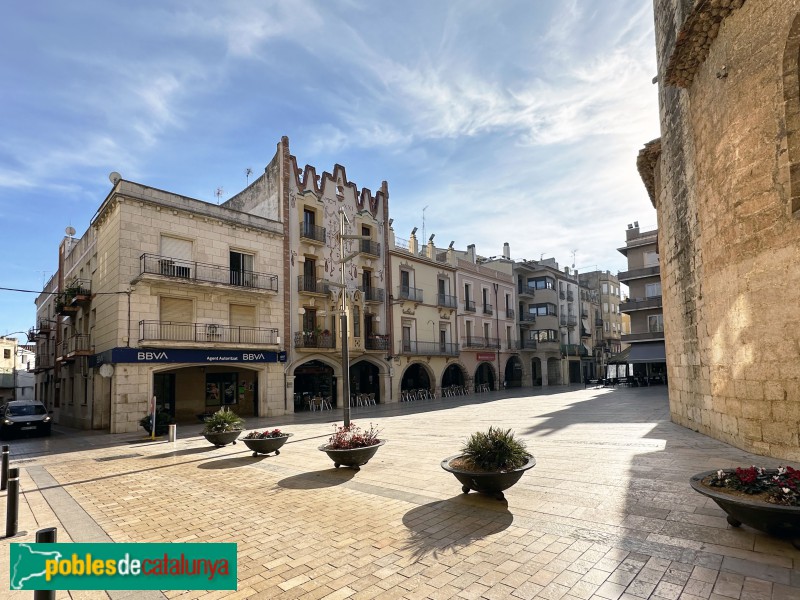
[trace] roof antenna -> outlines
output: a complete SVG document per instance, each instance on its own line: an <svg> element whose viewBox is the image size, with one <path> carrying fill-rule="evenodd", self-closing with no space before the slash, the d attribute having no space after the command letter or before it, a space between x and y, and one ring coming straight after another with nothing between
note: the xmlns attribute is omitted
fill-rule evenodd
<svg viewBox="0 0 800 600"><path fill-rule="evenodd" d="M224 191L222 187L218 187L215 192L215 195L217 199L217 203L219 206L220 201L220 197L223 195Z"/></svg>
<svg viewBox="0 0 800 600"><path fill-rule="evenodd" d="M428 207L428 205L426 205L422 210L422 239L424 239L425 235L425 212Z"/></svg>
<svg viewBox="0 0 800 600"><path fill-rule="evenodd" d="M248 167L245 170L247 184L249 187L249 177L253 172L252 168Z"/></svg>

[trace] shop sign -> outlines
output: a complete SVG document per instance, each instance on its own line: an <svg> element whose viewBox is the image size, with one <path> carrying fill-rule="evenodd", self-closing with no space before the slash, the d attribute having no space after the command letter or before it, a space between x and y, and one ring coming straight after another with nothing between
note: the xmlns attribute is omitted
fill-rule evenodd
<svg viewBox="0 0 800 600"><path fill-rule="evenodd" d="M257 350L220 350L198 349L175 349L169 348L159 349L115 348L114 349L95 355L90 362L90 367L108 363L240 363L244 364L286 362L287 358L285 350L280 352Z"/></svg>
<svg viewBox="0 0 800 600"><path fill-rule="evenodd" d="M494 361L496 357L497 356L493 353L478 352L476 356L477 360L480 361Z"/></svg>

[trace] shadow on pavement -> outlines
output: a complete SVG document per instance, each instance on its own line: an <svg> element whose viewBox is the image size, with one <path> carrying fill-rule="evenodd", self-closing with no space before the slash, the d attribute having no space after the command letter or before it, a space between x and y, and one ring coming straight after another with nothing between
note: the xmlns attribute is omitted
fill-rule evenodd
<svg viewBox="0 0 800 600"><path fill-rule="evenodd" d="M419 506L405 513L402 520L404 525L409 531L411 538L402 550L412 552L416 560L428 555L435 557L442 553L455 551L485 537L506 530L512 523L514 517L509 511L506 503L498 501L492 497L480 494L462 494L447 500L438 501Z"/></svg>
<svg viewBox="0 0 800 600"><path fill-rule="evenodd" d="M352 479L356 472L353 468L329 469L300 474L285 478L277 482L278 486L289 489L300 489L304 490L328 488L345 483Z"/></svg>
<svg viewBox="0 0 800 600"><path fill-rule="evenodd" d="M183 450L176 450L153 455L148 455L144 457L147 459L158 459L182 456L187 456L204 453L216 450L217 448L213 446L202 446L204 447L181 449Z"/></svg>
<svg viewBox="0 0 800 600"><path fill-rule="evenodd" d="M198 469L214 470L227 469L257 465L262 459L269 458L267 455L260 455L256 457L249 456L245 457L238 457L221 459L202 463L197 465Z"/></svg>

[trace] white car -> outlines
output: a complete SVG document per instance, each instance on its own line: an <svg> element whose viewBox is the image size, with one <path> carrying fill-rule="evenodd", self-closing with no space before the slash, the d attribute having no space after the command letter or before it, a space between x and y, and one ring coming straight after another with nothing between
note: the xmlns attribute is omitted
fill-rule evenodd
<svg viewBox="0 0 800 600"><path fill-rule="evenodd" d="M8 439L15 434L38 434L47 436L51 435L51 418L45 406L39 402L17 400L8 402L0 407L0 439Z"/></svg>

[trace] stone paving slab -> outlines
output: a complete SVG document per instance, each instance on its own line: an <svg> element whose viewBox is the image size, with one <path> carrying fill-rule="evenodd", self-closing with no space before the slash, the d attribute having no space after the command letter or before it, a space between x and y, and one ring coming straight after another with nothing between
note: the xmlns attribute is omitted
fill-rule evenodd
<svg viewBox="0 0 800 600"><path fill-rule="evenodd" d="M277 419L249 419L248 427L280 427L295 434L277 456L253 456L242 444L216 449L199 436L199 426L180 427L178 442L144 440L140 435L111 436L58 429L51 439L12 442L12 463L22 469L23 498L18 541L32 541L36 528L58 526L60 541L237 542L239 587L236 592L164 591L167 598L536 598L550 600L800 600L800 553L789 544L745 527L732 529L712 501L690 490L688 478L701 470L745 464L778 465L776 461L754 456L668 422L666 388L652 388L510 390L462 398L353 409L353 421L378 424L388 442L362 470L336 469L316 447L328 438L339 412L309 413ZM528 444L538 462L506 496L507 502L460 492L460 483L438 466L441 459L457 452L468 434L493 424L513 428ZM108 598L104 592L58 592L58 598ZM0 564L8 564L8 542L0 543Z"/></svg>

